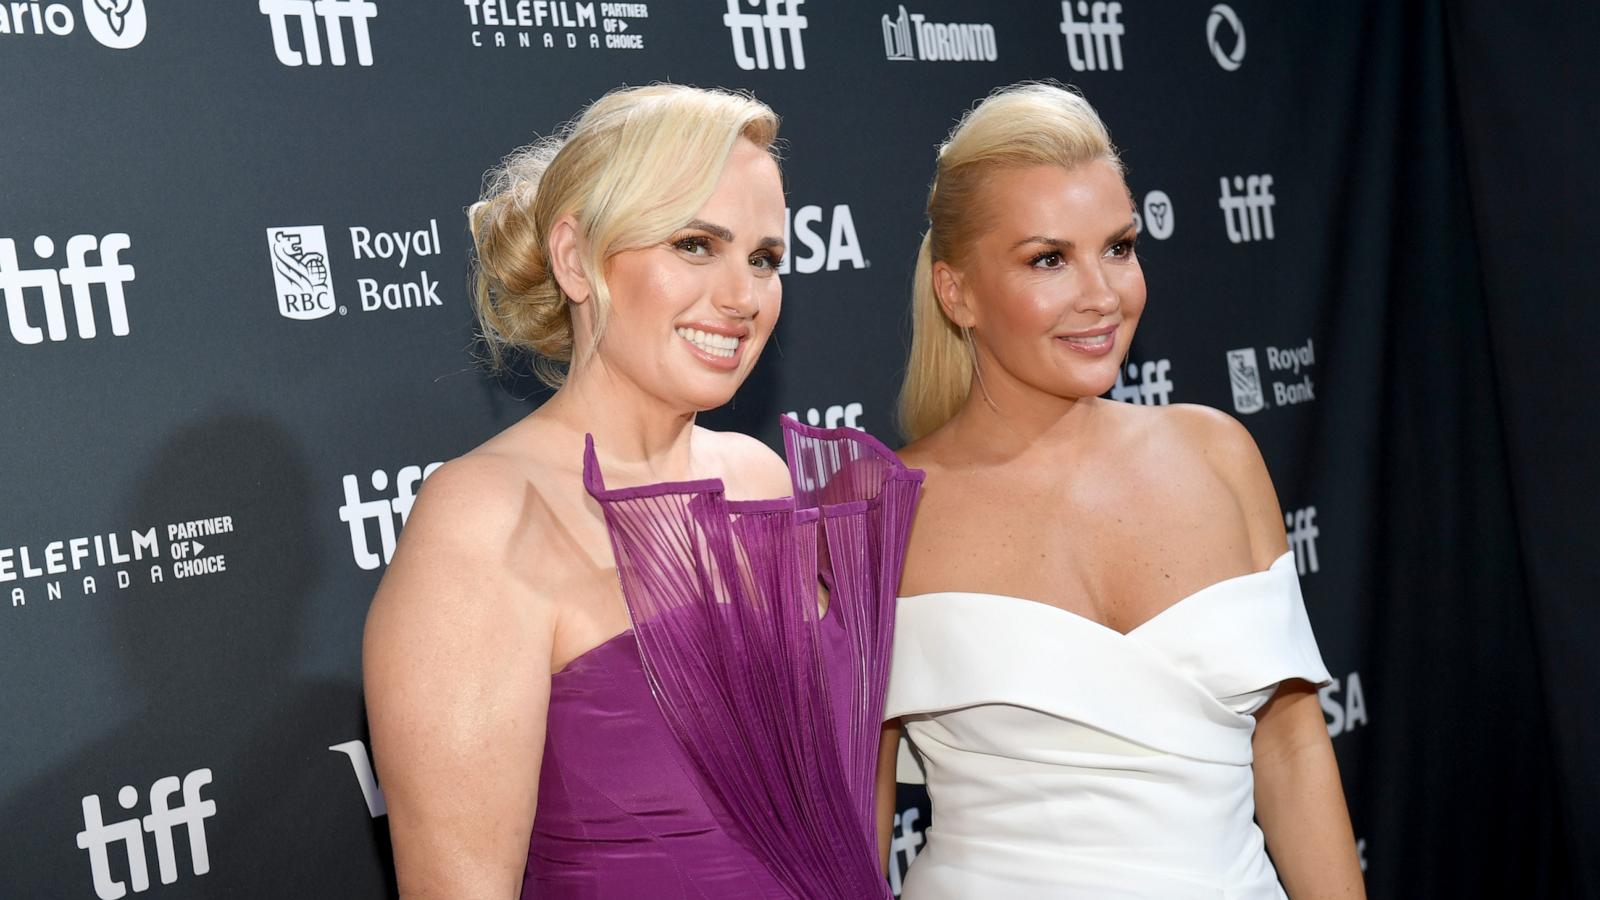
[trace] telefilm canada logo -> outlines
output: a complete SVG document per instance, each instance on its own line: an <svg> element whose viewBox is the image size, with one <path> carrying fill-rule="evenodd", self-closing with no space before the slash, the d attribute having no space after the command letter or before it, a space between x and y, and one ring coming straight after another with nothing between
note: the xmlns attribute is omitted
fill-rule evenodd
<svg viewBox="0 0 1600 900"><path fill-rule="evenodd" d="M144 0L81 0L81 12L83 21L91 36L100 44L111 49L130 49L139 45L147 34L147 19ZM61 2L36 2L0 3L0 34L67 37L76 31L77 19L70 4Z"/></svg>
<svg viewBox="0 0 1600 900"><path fill-rule="evenodd" d="M569 0L461 0L467 9L471 28L469 39L473 47L536 49L644 50L646 41L641 29L642 21L650 18L649 4L644 2L573 2Z"/></svg>
<svg viewBox="0 0 1600 900"><path fill-rule="evenodd" d="M1126 30L1120 19L1123 5L1119 2L1108 2L1081 0L1064 0L1061 4L1062 18L1059 28L1067 44L1069 64L1074 71L1122 71L1124 67L1121 40Z"/></svg>
<svg viewBox="0 0 1600 900"><path fill-rule="evenodd" d="M1240 348L1226 352L1228 374L1236 411L1242 414L1253 414L1275 406L1282 407L1314 402L1316 398L1316 384L1312 373L1317 363L1314 340L1308 338L1304 345L1287 347L1270 346L1263 348L1267 369L1260 368L1256 348Z"/></svg>
<svg viewBox="0 0 1600 900"><path fill-rule="evenodd" d="M806 0L727 0L723 22L730 31L735 61L742 70L804 70L806 66L802 34L808 25L808 18L798 11Z"/></svg>
<svg viewBox="0 0 1600 900"><path fill-rule="evenodd" d="M327 47L326 63L338 67L347 65L346 27L354 47L356 64L368 68L375 63L368 21L378 16L378 6L371 0L258 0L259 12L268 17L274 52L279 62L288 67L319 66L324 64L323 45Z"/></svg>
<svg viewBox="0 0 1600 900"><path fill-rule="evenodd" d="M883 15L881 21L886 59L893 61L996 61L998 57L995 29L990 23L929 23L923 13L909 13L904 5L899 5L897 16Z"/></svg>
<svg viewBox="0 0 1600 900"><path fill-rule="evenodd" d="M228 572L228 557L212 544L216 538L236 531L232 515L220 515L153 526L64 538L0 548L0 590L9 590L10 608L26 610L31 600L37 607L68 599L96 598L106 592L218 574Z"/></svg>
<svg viewBox="0 0 1600 900"><path fill-rule="evenodd" d="M204 820L217 815L216 800L202 797L202 789L212 783L213 774L210 768L200 768L181 776L166 776L155 780L147 793L150 812L107 824L100 796L94 793L81 798L84 826L76 837L76 846L88 853L92 883L99 900L119 900L128 893L144 893L151 885L145 833L153 836L160 884L174 884L179 878L178 854L175 842L175 830L181 825L187 839L190 874L199 877L210 872L210 858ZM135 811L140 801L138 788L125 784L117 793L117 804L123 811ZM122 843L124 854L112 854L111 847ZM123 856L125 868L116 857Z"/></svg>
<svg viewBox="0 0 1600 900"><path fill-rule="evenodd" d="M348 260L341 257L339 271L359 267L368 272L375 270L384 277L354 277L351 292L362 313L444 306L438 290L439 282L420 267L413 277L407 267L419 260L442 254L438 219L429 219L426 227L391 231L360 226L345 228L350 249ZM323 225L277 226L266 229L267 246L279 314L286 318L305 321L332 315L348 316L351 306L339 303L327 231ZM390 265L405 275L396 279Z"/></svg>
<svg viewBox="0 0 1600 900"><path fill-rule="evenodd" d="M73 321L78 340L95 339L100 333L96 317L97 295L103 299L106 320L112 336L128 336L130 329L124 286L135 280L135 267L121 260L119 254L132 246L129 234L118 232L99 236L92 234L73 235L64 244L65 267L57 268L51 264L58 249L55 241L47 235L35 236L30 246L38 263L23 268L14 238L0 238L0 292L4 297L8 328L14 341L26 345L69 340L63 290L70 296ZM43 328L29 309L42 312Z"/></svg>

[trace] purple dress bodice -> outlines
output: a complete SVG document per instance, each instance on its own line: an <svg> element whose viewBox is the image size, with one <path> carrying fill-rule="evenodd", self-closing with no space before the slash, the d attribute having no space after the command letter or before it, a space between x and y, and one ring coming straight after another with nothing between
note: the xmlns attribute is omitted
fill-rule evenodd
<svg viewBox="0 0 1600 900"><path fill-rule="evenodd" d="M631 629L579 656L553 677L538 802L522 896L526 900L653 897L662 899L746 897L756 900L786 900L791 896L765 868L716 800L684 747L678 742L652 695ZM822 621L824 656L831 671L848 671L849 649L843 629L827 616Z"/></svg>
<svg viewBox="0 0 1600 900"><path fill-rule="evenodd" d="M628 898L887 900L889 893L877 859L872 787L889 658L895 596L909 523L922 476L870 437L850 429L818 430L784 420L784 438L795 494L782 500L729 502L717 480L606 490L591 446L585 456L585 483L605 515L633 628L576 658L552 678L539 794L522 895L525 900ZM826 615L818 615L818 580L828 589Z"/></svg>

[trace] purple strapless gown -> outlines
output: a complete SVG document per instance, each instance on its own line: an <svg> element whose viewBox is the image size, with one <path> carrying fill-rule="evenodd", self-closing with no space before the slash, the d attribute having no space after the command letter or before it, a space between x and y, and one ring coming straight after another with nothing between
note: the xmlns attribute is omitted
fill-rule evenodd
<svg viewBox="0 0 1600 900"><path fill-rule="evenodd" d="M872 784L891 647L894 598L922 472L905 468L880 442L852 429L815 430L785 418L783 435L795 496L769 501L728 501L716 479L606 490L591 445L585 451L585 485L604 511L633 628L573 660L552 681L539 795L522 895L525 900L644 898L882 900L890 896L876 853ZM829 591L828 614L819 618L815 593L819 578Z"/></svg>

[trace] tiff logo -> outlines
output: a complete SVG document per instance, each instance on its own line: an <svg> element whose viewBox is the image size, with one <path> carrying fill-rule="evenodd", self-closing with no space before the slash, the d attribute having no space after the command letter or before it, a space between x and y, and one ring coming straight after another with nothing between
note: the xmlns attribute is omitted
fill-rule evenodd
<svg viewBox="0 0 1600 900"><path fill-rule="evenodd" d="M1218 204L1223 212L1229 241L1235 243L1275 239L1272 208L1275 204L1275 198L1271 191L1274 180L1271 175L1232 176L1230 189L1230 179L1224 176L1219 179L1221 190Z"/></svg>
<svg viewBox="0 0 1600 900"><path fill-rule="evenodd" d="M373 56L367 20L377 16L377 7L372 0L259 0L259 11L270 18L274 48L278 59L284 66L321 65L323 61L317 18L322 18L328 38L328 58L333 66L346 66L344 35L341 19L350 19L358 63L362 66L373 66ZM302 50L292 48L288 22L292 18L297 19L300 27Z"/></svg>
<svg viewBox="0 0 1600 900"><path fill-rule="evenodd" d="M359 481L354 474L343 475L342 482L345 503L339 507L339 518L349 525L354 560L363 570L373 570L392 561L398 530L404 526L415 499L418 485L443 463L435 462L426 467L406 466L398 471L395 481L395 497L387 499L362 500ZM380 469L372 472L368 480L374 491L388 492L390 484L388 472ZM381 556L370 548L366 523L375 521L379 532Z"/></svg>
<svg viewBox="0 0 1600 900"><path fill-rule="evenodd" d="M1075 71L1123 70L1123 63L1120 40L1126 29L1118 19L1122 10L1121 2L1093 2L1065 0L1061 3L1063 20L1059 27L1068 47L1070 64ZM1082 22L1074 16L1074 6L1078 17L1086 17Z"/></svg>
<svg viewBox="0 0 1600 900"><path fill-rule="evenodd" d="M64 341L68 337L61 287L70 289L78 338L91 339L97 336L91 286L103 286L112 333L117 336L127 336L129 328L123 285L135 279L135 268L120 261L118 254L131 246L127 233L112 233L102 237L86 234L69 237L65 250L67 265L60 269L48 267L24 269L19 264L15 240L0 237L0 292L3 292L9 329L13 338L23 344ZM38 290L43 298L45 328L41 329L29 319L25 290ZM37 236L33 242L34 255L42 262L49 260L56 252L55 242L47 236ZM97 254L99 263L89 264L87 255L92 252Z"/></svg>
<svg viewBox="0 0 1600 900"><path fill-rule="evenodd" d="M204 820L217 814L215 800L200 798L200 789L212 781L212 769L202 768L188 773L181 780L176 776L161 777L151 787L149 793L151 813L105 825L99 795L93 794L81 798L85 829L77 834L77 847L88 851L96 895L103 900L117 900L128 892L128 884L113 877L109 851L111 844L124 842L128 866L128 879L134 893L145 892L150 886L144 839L146 831L154 836L161 884L173 884L178 876L173 829L182 824L187 833L193 875L206 875L210 867ZM139 800L138 791L131 785L120 788L117 797L122 810L132 810ZM182 803L174 808L171 804L171 796L181 791Z"/></svg>
<svg viewBox="0 0 1600 900"><path fill-rule="evenodd" d="M897 897L901 894L903 877L918 854L918 849L924 842L923 830L916 825L920 815L920 810L913 806L895 814L890 850L889 878L893 894Z"/></svg>
<svg viewBox="0 0 1600 900"><path fill-rule="evenodd" d="M1315 505L1285 512L1284 520L1290 544L1295 556L1298 574L1302 576L1320 571L1320 566L1317 548L1317 539L1321 533L1315 522L1317 511Z"/></svg>
<svg viewBox="0 0 1600 900"><path fill-rule="evenodd" d="M727 0L727 11L723 17L724 24L730 29L736 62L742 70L789 68L785 48L785 33L792 48L793 68L799 70L806 68L801 33L807 26L808 19L796 11L806 0L765 0L766 13L741 11L743 5L760 8L763 0ZM754 57L750 55L745 36L748 31L751 37L750 46L754 47Z"/></svg>
<svg viewBox="0 0 1600 900"><path fill-rule="evenodd" d="M841 426L865 431L858 423L864 411L863 404L855 401L842 406L832 405L819 412L818 408L808 408L803 419L797 411L791 411L785 414L796 421L802 421L811 426L831 429Z"/></svg>
<svg viewBox="0 0 1600 900"><path fill-rule="evenodd" d="M1170 378L1171 362L1167 358L1140 363L1128 362L1124 367L1119 368L1117 381L1111 392L1111 399L1141 405L1169 405L1174 385Z"/></svg>

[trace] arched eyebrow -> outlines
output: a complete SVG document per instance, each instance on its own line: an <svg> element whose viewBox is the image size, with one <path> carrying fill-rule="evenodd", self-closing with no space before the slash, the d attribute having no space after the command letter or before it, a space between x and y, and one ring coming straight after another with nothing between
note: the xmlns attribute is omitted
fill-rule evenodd
<svg viewBox="0 0 1600 900"><path fill-rule="evenodd" d="M732 243L735 237L734 233L726 227L695 218L685 225L684 228L703 231L726 243ZM758 246L762 248L784 248L784 243L781 238L773 236L767 236L760 240Z"/></svg>
<svg viewBox="0 0 1600 900"><path fill-rule="evenodd" d="M687 229L704 231L724 242L730 243L735 239L732 231L726 227L698 219L693 219L684 226Z"/></svg>
<svg viewBox="0 0 1600 900"><path fill-rule="evenodd" d="M1032 235L1019 240L1011 246L1013 250L1029 244L1040 244L1068 249L1075 247L1073 241L1042 235ZM1106 243L1114 242L1135 228L1135 223L1131 220L1124 225L1114 231L1105 239Z"/></svg>

